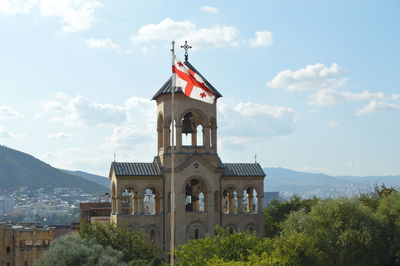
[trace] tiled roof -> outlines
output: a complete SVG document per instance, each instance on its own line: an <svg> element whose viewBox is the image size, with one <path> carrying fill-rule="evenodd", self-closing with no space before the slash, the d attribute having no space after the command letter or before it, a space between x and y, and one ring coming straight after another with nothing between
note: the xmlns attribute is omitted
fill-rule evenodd
<svg viewBox="0 0 400 266"><path fill-rule="evenodd" d="M171 93L172 89L172 78L170 77L166 82L153 97L152 100L156 99L159 95ZM187 67L195 72L203 79L205 83L211 90L216 96L217 98L222 96L203 76L187 61L184 62L184 63ZM182 93L182 89L179 87L178 87L174 89L176 93Z"/></svg>
<svg viewBox="0 0 400 266"><path fill-rule="evenodd" d="M116 175L119 176L160 176L161 174L155 162L151 163L147 163L121 162L112 162L111 166L114 170Z"/></svg>
<svg viewBox="0 0 400 266"><path fill-rule="evenodd" d="M263 170L259 164L257 163L223 163L224 172L223 176L265 176L265 174Z"/></svg>

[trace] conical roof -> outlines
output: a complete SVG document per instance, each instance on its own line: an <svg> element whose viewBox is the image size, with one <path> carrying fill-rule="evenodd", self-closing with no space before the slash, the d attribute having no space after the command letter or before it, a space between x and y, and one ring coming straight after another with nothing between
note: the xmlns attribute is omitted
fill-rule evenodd
<svg viewBox="0 0 400 266"><path fill-rule="evenodd" d="M172 78L170 77L165 83L157 92L152 98L152 100L155 100L159 95L164 94L168 94L172 92ZM222 96L198 71L187 61L185 61L184 64L190 69L200 76L204 81L208 88L210 88L213 93L215 94L216 98L222 97ZM176 87L178 88L175 88L175 93L183 93L181 88L180 87Z"/></svg>

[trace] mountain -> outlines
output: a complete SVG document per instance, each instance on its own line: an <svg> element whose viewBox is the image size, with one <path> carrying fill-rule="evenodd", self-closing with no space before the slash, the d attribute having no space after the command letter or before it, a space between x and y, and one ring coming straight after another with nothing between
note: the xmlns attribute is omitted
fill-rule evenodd
<svg viewBox="0 0 400 266"><path fill-rule="evenodd" d="M62 170L70 174L81 177L85 179L99 184L106 187L110 187L110 182L109 178L102 176L96 175L81 171L78 171Z"/></svg>
<svg viewBox="0 0 400 266"><path fill-rule="evenodd" d="M365 177L351 176L332 176L324 174L301 172L283 168L263 168L267 176L264 181L264 189L266 192L271 191L279 191L284 198L290 197L291 195L296 194L306 198L315 196L323 198L330 197L350 197L357 196L361 193L367 193L373 190L374 184L385 184L386 186L399 188L400 184L400 175L396 176L369 176Z"/></svg>
<svg viewBox="0 0 400 266"><path fill-rule="evenodd" d="M0 146L0 191L12 191L16 190L22 186L26 186L28 190L43 188L47 191L52 191L55 187L74 188L79 188L88 193L101 193L108 192L109 188L75 175L70 174L59 169L53 167L48 164L41 161L30 155L4 146Z"/></svg>

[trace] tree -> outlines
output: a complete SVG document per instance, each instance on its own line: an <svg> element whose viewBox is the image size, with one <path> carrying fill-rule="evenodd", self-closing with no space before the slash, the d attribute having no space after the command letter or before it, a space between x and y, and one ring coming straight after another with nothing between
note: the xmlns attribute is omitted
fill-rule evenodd
<svg viewBox="0 0 400 266"><path fill-rule="evenodd" d="M158 256L158 250L154 244L146 239L142 234L128 229L127 227L117 226L111 223L103 224L97 223L89 224L82 221L79 230L79 234L81 238L91 240L105 247L109 246L114 249L122 252L124 261L127 262L136 261L142 263L141 265L149 264L154 265L161 264L161 260Z"/></svg>
<svg viewBox="0 0 400 266"><path fill-rule="evenodd" d="M265 236L269 237L273 237L277 235L280 231L280 223L284 221L291 212L300 210L305 208L306 212L310 212L312 207L318 202L318 198L306 199L301 199L301 197L297 195L293 195L288 201L283 201L283 202L275 200L271 202L271 204L264 209Z"/></svg>
<svg viewBox="0 0 400 266"><path fill-rule="evenodd" d="M266 248L264 242L252 234L246 233L231 233L217 226L217 235L212 237L208 235L206 238L189 241L188 243L181 246L176 250L176 261L177 265L206 265L210 259L219 259L223 261L248 261L248 259L252 254L256 254L260 255Z"/></svg>
<svg viewBox="0 0 400 266"><path fill-rule="evenodd" d="M110 247L104 247L92 240L82 239L77 234L71 234L62 236L53 242L47 252L46 251L38 264L42 266L50 266L57 265L61 266L100 265L106 266L127 265L123 260L123 253L119 251L115 250Z"/></svg>
<svg viewBox="0 0 400 266"><path fill-rule="evenodd" d="M295 264L289 263L288 265L333 265L338 266L343 265L384 265L388 260L389 256L387 236L387 228L383 220L369 208L362 205L359 201L350 199L337 199L335 200L324 200L317 203L312 209L310 214L303 210L291 213L286 220L282 224L282 234L276 240L274 247L275 255L280 256L289 256L288 261L304 262ZM290 239L298 239L299 235L305 238L303 240L308 245L297 247L293 252Z"/></svg>

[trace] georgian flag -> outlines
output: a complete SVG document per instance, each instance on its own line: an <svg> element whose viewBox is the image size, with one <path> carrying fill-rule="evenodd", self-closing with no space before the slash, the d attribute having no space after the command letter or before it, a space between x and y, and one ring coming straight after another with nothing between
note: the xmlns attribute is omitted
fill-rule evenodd
<svg viewBox="0 0 400 266"><path fill-rule="evenodd" d="M215 94L207 86L202 78L196 73L183 64L175 55L174 57L173 64L172 68L173 78L176 87L181 87L185 95L193 99L205 102L213 105L215 98Z"/></svg>

